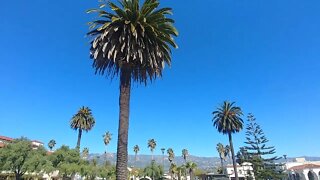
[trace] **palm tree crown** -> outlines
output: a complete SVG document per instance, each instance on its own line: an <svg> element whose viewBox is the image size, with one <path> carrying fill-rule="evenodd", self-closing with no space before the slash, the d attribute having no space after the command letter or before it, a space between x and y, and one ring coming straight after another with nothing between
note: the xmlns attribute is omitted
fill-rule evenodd
<svg viewBox="0 0 320 180"><path fill-rule="evenodd" d="M140 150L138 145L135 145L133 149L136 155L138 153L139 151Z"/></svg>
<svg viewBox="0 0 320 180"><path fill-rule="evenodd" d="M93 116L90 108L88 107L84 107L83 105L78 111L72 118L70 122L70 125L72 129L76 130L81 129L87 132L93 128L95 124L95 120Z"/></svg>
<svg viewBox="0 0 320 180"><path fill-rule="evenodd" d="M104 135L103 133L103 141L106 146L109 144L112 139L112 135L108 130L107 133L106 131Z"/></svg>
<svg viewBox="0 0 320 180"><path fill-rule="evenodd" d="M48 146L51 151L52 151L53 147L56 145L56 141L53 139L49 141Z"/></svg>
<svg viewBox="0 0 320 180"><path fill-rule="evenodd" d="M174 152L172 148L168 148L167 150L168 158L169 162L172 163L173 163L173 161L175 157L175 156Z"/></svg>
<svg viewBox="0 0 320 180"><path fill-rule="evenodd" d="M182 156L186 163L187 160L188 155L189 157L189 153L187 149L183 149L182 152Z"/></svg>
<svg viewBox="0 0 320 180"><path fill-rule="evenodd" d="M223 105L217 109L217 110L212 113L214 117L213 118L214 125L217 129L218 131L223 133L224 134L239 132L243 127L243 121L241 118L242 114L243 115L240 107L238 107L234 106L234 102L230 103L226 101L224 101Z"/></svg>
<svg viewBox="0 0 320 180"><path fill-rule="evenodd" d="M90 55L93 60L93 66L96 70L96 73L105 74L112 77L116 75L120 72L120 76L125 76L126 81L132 78L134 81L146 83L148 80L152 80L158 76L161 76L165 64L171 65L171 54L170 45L175 48L177 47L172 36L177 36L178 32L173 25L174 20L165 16L172 13L170 8L165 8L157 9L160 4L158 0L145 0L141 7L139 0L121 0L118 5L109 1L107 3L109 7L113 12L108 12L102 9L106 6L102 5L100 9L92 9L87 11L88 13L97 12L101 18L89 23L92 30L87 34L92 37Z"/></svg>
<svg viewBox="0 0 320 180"><path fill-rule="evenodd" d="M153 152L154 148L155 150L156 145L156 141L153 139L149 139L148 142L148 149L149 147L152 152Z"/></svg>
<svg viewBox="0 0 320 180"><path fill-rule="evenodd" d="M219 154L219 157L224 160L225 160L225 159L229 152L229 147L228 145L224 146L223 144L219 143L218 143L216 148Z"/></svg>

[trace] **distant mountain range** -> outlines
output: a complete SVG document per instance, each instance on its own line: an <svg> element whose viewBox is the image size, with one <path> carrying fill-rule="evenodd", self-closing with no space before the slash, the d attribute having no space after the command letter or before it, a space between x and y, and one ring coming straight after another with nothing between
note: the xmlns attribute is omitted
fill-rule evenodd
<svg viewBox="0 0 320 180"><path fill-rule="evenodd" d="M209 171L215 169L215 168L220 166L220 159L217 157L206 157L192 156L188 156L187 161L191 161L196 163L200 169L201 169ZM130 166L142 168L150 164L152 157L151 155L137 155L137 160L135 160L135 156L133 155L129 155L128 158L128 165ZM89 160L92 159L96 158L97 159L99 164L103 164L107 161L106 160L110 162L111 164L115 164L116 162L116 154L114 153L107 153L103 154L90 154L88 158ZM159 164L163 164L166 171L167 170L169 169L170 164L168 160L167 155L161 156L163 155L154 155L154 160ZM295 161L295 157L289 157L286 159L282 158L276 162L282 163L287 162L291 162ZM181 165L184 163L184 159L180 156L176 156L178 157L175 157L174 161L177 165ZM315 157L301 156L304 158L308 161L320 161L320 157ZM232 162L230 157L225 163L227 164L231 164Z"/></svg>

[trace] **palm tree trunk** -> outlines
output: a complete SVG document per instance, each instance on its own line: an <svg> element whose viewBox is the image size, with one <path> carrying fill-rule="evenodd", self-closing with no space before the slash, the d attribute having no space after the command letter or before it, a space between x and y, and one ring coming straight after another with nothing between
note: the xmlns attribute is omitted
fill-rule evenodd
<svg viewBox="0 0 320 180"><path fill-rule="evenodd" d="M239 180L237 170L236 161L234 151L233 145L231 132L228 133L230 146L232 156L233 164L235 176L235 180Z"/></svg>
<svg viewBox="0 0 320 180"><path fill-rule="evenodd" d="M154 160L153 151L151 151L152 153L152 162Z"/></svg>
<svg viewBox="0 0 320 180"><path fill-rule="evenodd" d="M223 160L224 159L220 158L221 162L221 170L222 174L225 174L223 162Z"/></svg>
<svg viewBox="0 0 320 180"><path fill-rule="evenodd" d="M118 140L117 145L117 153L116 174L116 179L119 180L127 180L127 176L128 176L127 172L128 152L127 145L128 147L128 139L129 117L129 111L130 97L131 77L130 72L129 72L124 69L121 70L120 81L120 93L119 104L120 108L119 117Z"/></svg>
<svg viewBox="0 0 320 180"><path fill-rule="evenodd" d="M76 148L79 149L80 149L80 145L82 133L82 129L80 127L79 130L78 135L77 144Z"/></svg>

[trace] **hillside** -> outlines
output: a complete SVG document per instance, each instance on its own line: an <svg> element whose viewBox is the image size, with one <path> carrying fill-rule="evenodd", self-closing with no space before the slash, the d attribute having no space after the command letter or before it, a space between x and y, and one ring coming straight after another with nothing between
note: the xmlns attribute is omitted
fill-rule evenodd
<svg viewBox="0 0 320 180"><path fill-rule="evenodd" d="M217 157L205 157L193 156L189 156L187 161L192 161L196 163L197 163L198 167L204 170L211 170L215 168L216 167L220 166L220 159ZM135 156L133 155L129 155L128 158L128 163L131 168L131 166L136 167L140 167L138 168L144 167L150 163L151 159L151 155L138 155L137 157L137 161L135 161ZM90 154L89 159L97 158L99 163L102 164L108 160L111 164L115 164L116 160L116 154L112 153L108 153L104 154ZM161 164L163 163L166 170L169 168L169 162L166 155L164 157L161 155L154 155L154 158L157 163ZM183 157L179 156L174 158L176 159L174 160L177 165L180 165L184 163ZM303 157L308 161L320 161L320 157L315 157L301 156ZM283 158L277 161L281 163L287 162L291 162L295 160L295 157L288 157L287 160L283 159ZM228 159L226 163L230 164L232 163L231 159Z"/></svg>

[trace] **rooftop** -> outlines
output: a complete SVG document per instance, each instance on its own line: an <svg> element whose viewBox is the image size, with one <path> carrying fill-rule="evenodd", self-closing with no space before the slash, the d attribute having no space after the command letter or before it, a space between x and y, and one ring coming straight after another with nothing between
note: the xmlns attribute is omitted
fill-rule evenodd
<svg viewBox="0 0 320 180"><path fill-rule="evenodd" d="M290 170L300 170L307 169L320 168L320 165L312 164L306 164L302 165L294 166L290 168L288 169Z"/></svg>
<svg viewBox="0 0 320 180"><path fill-rule="evenodd" d="M13 141L13 138L8 137L4 136L0 136L0 140L11 141Z"/></svg>

